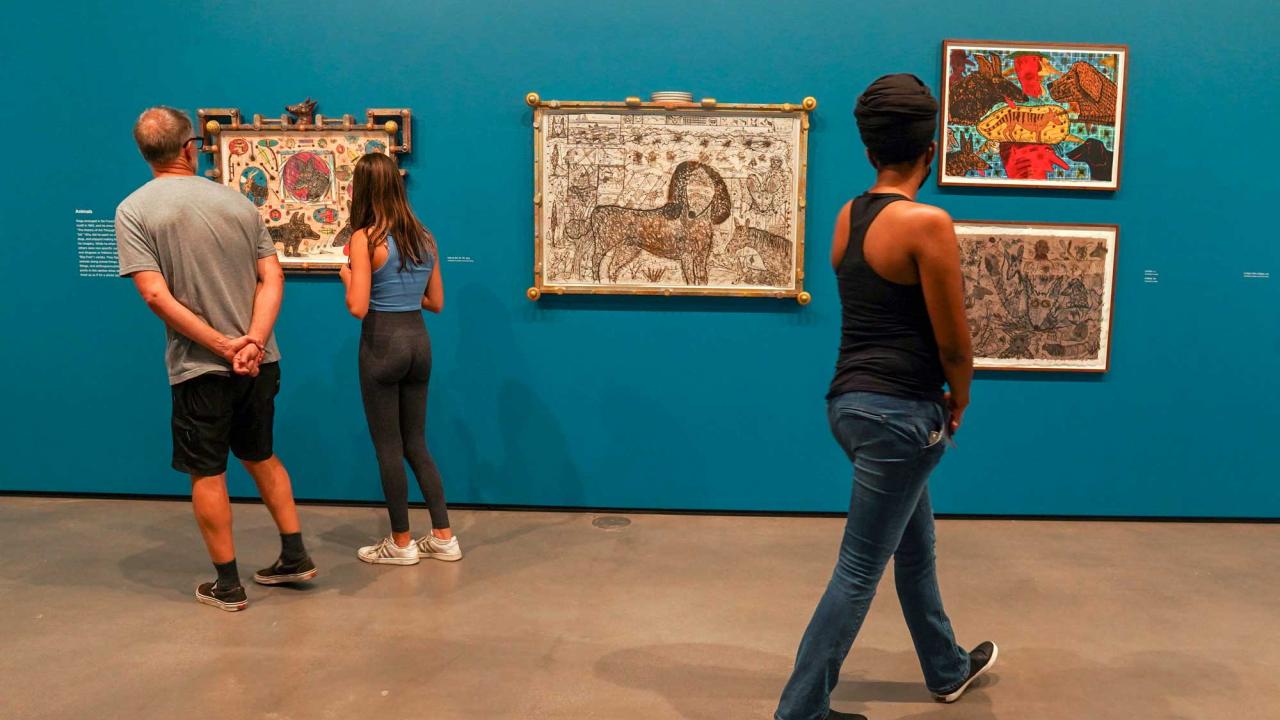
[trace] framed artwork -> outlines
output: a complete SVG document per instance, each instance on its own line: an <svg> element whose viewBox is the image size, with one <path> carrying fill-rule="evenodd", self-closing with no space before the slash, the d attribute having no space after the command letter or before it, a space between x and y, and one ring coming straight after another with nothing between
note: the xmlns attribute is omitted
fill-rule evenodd
<svg viewBox="0 0 1280 720"><path fill-rule="evenodd" d="M356 161L366 153L382 153L394 157L411 149L411 112L406 109L367 109L363 123L348 115L330 119L314 113L316 103L311 99L286 108L289 113L273 119L254 114L250 123L243 122L239 109L207 108L198 110L199 131L204 134L204 152L211 154L214 168L207 175L241 193L257 207L274 241L285 272L336 272L347 260L347 247L352 231L348 223L353 172Z"/></svg>
<svg viewBox="0 0 1280 720"><path fill-rule="evenodd" d="M1128 46L945 40L942 49L942 115L938 181L941 186L968 186L1103 190L1115 190L1119 188Z"/></svg>
<svg viewBox="0 0 1280 720"><path fill-rule="evenodd" d="M1108 368L1118 227L1114 225L1082 225L957 221L955 227L960 246L967 316L972 334L976 369L1105 372Z"/></svg>
<svg viewBox="0 0 1280 720"><path fill-rule="evenodd" d="M643 102L637 97L621 102L545 102L532 92L525 99L534 109L534 284L527 293L532 300L547 294L681 295L793 298L804 305L810 298L803 288L803 261L808 118L817 101L768 105L724 104L714 100Z"/></svg>

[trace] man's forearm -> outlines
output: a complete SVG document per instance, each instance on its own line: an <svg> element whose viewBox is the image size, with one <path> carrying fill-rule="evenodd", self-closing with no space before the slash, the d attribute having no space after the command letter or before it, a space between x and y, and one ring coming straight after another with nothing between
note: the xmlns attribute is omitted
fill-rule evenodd
<svg viewBox="0 0 1280 720"><path fill-rule="evenodd" d="M148 301L148 305L153 312L175 331L208 349L220 357L226 357L231 339L216 330L171 295L165 295Z"/></svg>
<svg viewBox="0 0 1280 720"><path fill-rule="evenodd" d="M283 283L272 281L261 280L256 284L251 322L248 335L257 342L264 346L271 334L281 306L283 294Z"/></svg>

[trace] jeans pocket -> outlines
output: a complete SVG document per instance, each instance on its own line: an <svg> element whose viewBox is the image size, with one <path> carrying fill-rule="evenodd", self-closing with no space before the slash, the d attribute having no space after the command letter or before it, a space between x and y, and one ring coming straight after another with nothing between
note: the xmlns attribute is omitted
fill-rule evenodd
<svg viewBox="0 0 1280 720"><path fill-rule="evenodd" d="M884 422L885 426L905 441L909 443L911 447L920 452L932 451L943 446L946 438L945 431L945 420L940 421L935 416L939 413L929 412L929 413L887 417Z"/></svg>
<svg viewBox="0 0 1280 720"><path fill-rule="evenodd" d="M837 415L846 416L859 417L881 423L887 422L886 416L858 408L850 407L839 407L837 410Z"/></svg>
<svg viewBox="0 0 1280 720"><path fill-rule="evenodd" d="M942 443L945 439L946 435L943 429L929 431L926 444L923 449L929 449Z"/></svg>
<svg viewBox="0 0 1280 720"><path fill-rule="evenodd" d="M932 417L927 420L932 426L927 429L927 442L923 449L931 449L937 446L945 446L948 436L950 420L950 412L940 406L936 406L935 412L931 413Z"/></svg>
<svg viewBox="0 0 1280 720"><path fill-rule="evenodd" d="M935 453L945 444L945 411L939 406L922 401L894 399L877 399L864 403L850 399L832 404L829 417L837 439L848 452L869 442L890 443L881 447L898 457L904 459L917 457L926 452Z"/></svg>

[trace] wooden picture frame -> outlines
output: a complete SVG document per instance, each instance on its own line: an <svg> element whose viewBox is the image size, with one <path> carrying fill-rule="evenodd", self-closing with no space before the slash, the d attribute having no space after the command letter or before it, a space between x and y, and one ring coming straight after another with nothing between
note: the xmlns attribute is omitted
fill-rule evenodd
<svg viewBox="0 0 1280 720"><path fill-rule="evenodd" d="M811 96L796 104L725 104L709 98L696 102L645 102L633 97L621 102L578 102L544 101L534 92L524 98L533 109L534 233L534 283L525 294L534 301L547 294L771 297L810 302L803 283L805 200L809 114L818 104Z"/></svg>
<svg viewBox="0 0 1280 720"><path fill-rule="evenodd" d="M938 186L1111 191L1119 190L1123 154L1124 115L1127 104L1128 45L1116 44L1006 42L947 39L942 42L941 109L938 173Z"/></svg>
<svg viewBox="0 0 1280 720"><path fill-rule="evenodd" d="M205 175L244 194L257 207L276 245L285 273L336 273L347 261L351 181L355 161L368 152L381 152L393 158L411 151L411 110L400 108L366 109L364 122L357 122L351 114L332 119L314 113L316 102L309 100L287 107L288 113L272 119L253 114L251 122L244 122L238 108L203 108L198 111L198 132L203 136L203 152L209 154L214 166Z"/></svg>
<svg viewBox="0 0 1280 720"><path fill-rule="evenodd" d="M955 225L965 283L965 308L973 339L975 369L1105 373L1109 370L1119 229L1118 225L958 220Z"/></svg>

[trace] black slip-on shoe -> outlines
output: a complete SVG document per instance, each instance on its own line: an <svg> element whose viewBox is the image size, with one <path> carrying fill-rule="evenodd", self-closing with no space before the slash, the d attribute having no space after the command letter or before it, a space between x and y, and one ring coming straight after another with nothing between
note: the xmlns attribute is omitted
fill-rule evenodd
<svg viewBox="0 0 1280 720"><path fill-rule="evenodd" d="M240 611L247 607L247 598L243 586L239 585L232 588L219 588L216 582L201 583L197 588L195 596L198 602L230 612Z"/></svg>
<svg viewBox="0 0 1280 720"><path fill-rule="evenodd" d="M946 703L958 701L974 681L994 666L998 655L998 647L992 642L988 641L982 643L970 652L970 671L966 680L954 690L946 693L934 693L934 699L939 702Z"/></svg>
<svg viewBox="0 0 1280 720"><path fill-rule="evenodd" d="M319 572L308 555L297 561L287 562L279 558L272 566L258 571L254 575L254 581L263 585L274 585L303 582L313 579Z"/></svg>
<svg viewBox="0 0 1280 720"><path fill-rule="evenodd" d="M833 710L829 710L825 720L868 720L866 716L859 714L855 714L845 713Z"/></svg>

